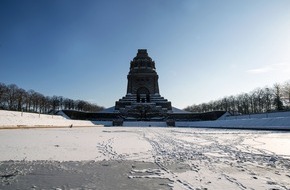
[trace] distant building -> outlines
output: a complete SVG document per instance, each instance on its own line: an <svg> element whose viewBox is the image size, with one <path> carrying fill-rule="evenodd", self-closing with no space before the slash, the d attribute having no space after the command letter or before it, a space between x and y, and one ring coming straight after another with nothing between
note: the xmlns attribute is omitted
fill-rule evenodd
<svg viewBox="0 0 290 190"><path fill-rule="evenodd" d="M81 112L68 110L63 110L64 113L73 119L80 119L93 120L97 123L103 122L107 125L123 126L123 122L128 122L132 121L135 122L139 121L154 122L165 122L167 126L175 126L175 121L186 121L215 120L226 112L220 111L205 113L192 113L172 107L171 102L160 95L158 80L159 77L156 71L155 62L149 57L146 49L139 49L136 56L130 63L130 69L127 77L128 81L127 86L127 92L125 96L115 102L115 106L109 108L96 113Z"/></svg>
<svg viewBox="0 0 290 190"><path fill-rule="evenodd" d="M115 112L121 114L123 118L127 119L148 120L158 120L163 119L168 113L172 113L172 109L171 102L164 98L160 96L159 92L158 77L155 66L155 62L149 57L146 49L139 49L137 55L130 64L130 69L129 73L127 77L128 81L127 88L127 94L120 100L116 101L115 106Z"/></svg>

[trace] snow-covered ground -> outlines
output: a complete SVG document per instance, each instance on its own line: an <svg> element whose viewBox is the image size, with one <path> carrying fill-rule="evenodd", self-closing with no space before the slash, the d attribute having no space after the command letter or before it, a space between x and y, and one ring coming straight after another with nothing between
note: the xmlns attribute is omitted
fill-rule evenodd
<svg viewBox="0 0 290 190"><path fill-rule="evenodd" d="M91 127L96 125L89 121L79 121L67 119L61 116L57 116L4 111L0 111L0 189L125 189L165 189L182 190L205 189L253 189L257 190L272 189L290 189L290 133L286 131L266 131L223 129L161 127L164 123L153 122L144 124L152 127ZM232 126L245 125L251 121L256 125L265 127L272 123L272 127L279 126L287 127L288 117L262 118L193 122L199 127L225 126L225 122ZM72 124L76 126L83 126L68 128ZM153 127L154 123L160 127Z"/></svg>
<svg viewBox="0 0 290 190"><path fill-rule="evenodd" d="M270 118L281 118L290 117L290 111L285 111L283 112L273 112L257 114L240 115L233 116L229 115L226 117L222 117L218 119L221 120L229 120L246 119L254 119L254 118L256 119L261 118L259 119Z"/></svg>
<svg viewBox="0 0 290 190"><path fill-rule="evenodd" d="M228 117L224 116L217 120L213 121L196 121L192 122L182 121L178 121L175 123L176 127L200 127L223 128L235 128L258 129L273 129L277 130L281 129L286 130L290 130L290 112L282 112L278 113L258 114L247 116L232 116ZM28 128L33 127L68 127L72 125L73 127L82 126L111 126L113 121L94 121L76 120L72 120L60 115L51 115L41 114L22 112L12 111L8 111L0 110L0 128L22 128L24 127ZM166 122L138 122L126 121L122 124L125 126L144 126L165 127L167 126Z"/></svg>
<svg viewBox="0 0 290 190"><path fill-rule="evenodd" d="M203 121L189 122L176 122L176 126L181 127L203 127L224 128L233 128L244 129L242 128L249 129L263 129L286 130L290 130L290 117L284 117L282 118L265 118L259 119L261 118L246 119L226 120Z"/></svg>
<svg viewBox="0 0 290 190"><path fill-rule="evenodd" d="M0 129L3 128L15 128L36 127L68 127L72 125L73 127L80 126L96 126L95 124L90 121L78 120L71 120L59 115L50 115L44 114L30 113L24 112L10 111L0 110Z"/></svg>
<svg viewBox="0 0 290 190"><path fill-rule="evenodd" d="M79 169L89 163L91 168L100 162L109 169L127 166L125 168L116 170L114 172L124 172L117 178L123 183L132 183L145 182L154 184L154 180L167 180L156 184L161 189L183 189L187 190L200 189L290 189L290 133L284 132L244 130L182 128L126 127L84 127L82 128L20 129L16 130L6 129L0 130L0 164L8 165L13 171L17 168L19 175L14 178L21 182L9 181L12 185L22 182L24 177L28 180L36 176L48 175L46 170L36 170L35 167L50 168L57 165L57 172L67 171L72 176L72 164L78 165ZM48 161L57 163L46 166ZM10 185L6 184L2 187L9 189ZM139 168L138 164L143 163L146 164ZM108 189L112 189L108 181L107 185ZM7 163L8 160L14 160L14 163ZM135 163L128 166L128 162L137 162ZM20 166L23 162L28 167ZM1 176L11 176L5 173ZM102 175L94 171L97 176ZM84 173L81 168L80 175ZM79 189L87 189L80 186ZM81 160L81 163L74 163ZM73 167L74 172L78 171ZM99 179L95 176L94 180ZM45 160L47 162L39 162ZM64 187L72 187L68 185Z"/></svg>
<svg viewBox="0 0 290 190"><path fill-rule="evenodd" d="M290 112L278 112L274 113L254 114L250 115L232 116L227 116L227 114L226 114L217 120L211 121L204 121L188 122L184 121L180 122L176 122L176 126L179 127L204 127L219 128L223 128L254 129L269 129L280 130L290 130Z"/></svg>

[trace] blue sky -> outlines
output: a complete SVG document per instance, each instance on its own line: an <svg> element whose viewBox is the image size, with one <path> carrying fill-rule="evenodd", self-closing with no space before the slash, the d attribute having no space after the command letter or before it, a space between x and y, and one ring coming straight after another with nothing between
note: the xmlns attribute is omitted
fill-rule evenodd
<svg viewBox="0 0 290 190"><path fill-rule="evenodd" d="M148 49L149 56L155 61L159 77L160 94L172 102L173 106L180 108L220 98L224 96L248 92L258 87L270 86L276 82L283 82L290 79L290 0L218 0L150 0L146 1L136 0L34 0L0 0L0 82L7 84L13 83L27 90L32 89L46 95L60 95L68 98L85 100L107 107L113 106L116 100L125 95L130 62L136 55L138 49Z"/></svg>

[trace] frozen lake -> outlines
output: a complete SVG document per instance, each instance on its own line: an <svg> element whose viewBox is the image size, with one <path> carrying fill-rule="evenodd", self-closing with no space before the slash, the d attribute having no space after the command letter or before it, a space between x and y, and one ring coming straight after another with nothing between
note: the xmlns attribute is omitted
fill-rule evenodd
<svg viewBox="0 0 290 190"><path fill-rule="evenodd" d="M92 172L98 176L105 162L109 172L106 176L124 184L120 189L135 189L136 185L142 189L277 189L290 189L290 132L242 130L179 128L159 128L149 127L145 128L123 127L84 127L79 128L31 129L6 129L0 130L0 153L2 184L2 189L10 189L27 186L31 187L35 180L40 181L35 186L44 189L50 189L54 187L62 189L96 189L87 184L99 183L108 189L115 189L114 185L102 178L91 178ZM63 176L70 176L74 179L86 178L88 182L81 181L72 183ZM56 177L50 179L51 183L41 182L43 176L52 175ZM72 176L71 170L78 171L80 175ZM42 167L52 169L50 170L38 169ZM65 172L67 175L59 175ZM96 168L95 171L89 168ZM116 176L116 172L121 174ZM55 180L60 178L64 180ZM36 171L37 175L32 171Z"/></svg>

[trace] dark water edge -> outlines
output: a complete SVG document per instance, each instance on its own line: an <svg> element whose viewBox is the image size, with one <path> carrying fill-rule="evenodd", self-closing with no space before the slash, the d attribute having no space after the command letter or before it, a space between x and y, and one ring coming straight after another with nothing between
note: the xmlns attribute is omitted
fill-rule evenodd
<svg viewBox="0 0 290 190"><path fill-rule="evenodd" d="M130 172L134 169L142 170L150 168L155 169L159 167L154 163L130 161L68 161L64 162L52 161L5 161L0 163L0 178L1 182L0 189L7 190L23 190L27 189L60 190L72 189L77 190L93 189L98 190L134 190L138 189L142 190L157 189L170 189L169 185L169 180L158 178L130 178Z"/></svg>

